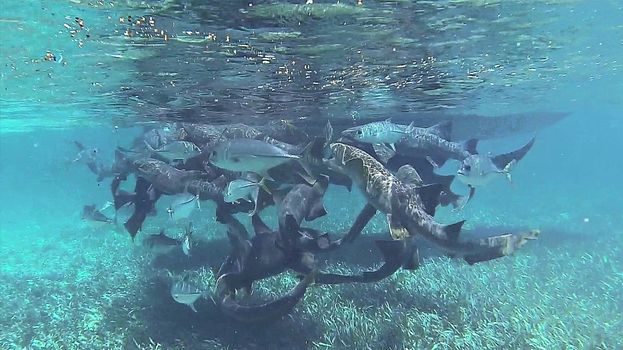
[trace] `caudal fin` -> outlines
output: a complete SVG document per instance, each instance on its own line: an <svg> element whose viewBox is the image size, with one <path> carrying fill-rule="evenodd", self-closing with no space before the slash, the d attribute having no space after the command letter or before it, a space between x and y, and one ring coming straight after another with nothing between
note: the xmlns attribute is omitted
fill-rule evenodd
<svg viewBox="0 0 623 350"><path fill-rule="evenodd" d="M461 221L460 221L453 224L447 225L443 227L443 231L449 241L454 242L458 241L458 238L462 227L465 222L465 220Z"/></svg>
<svg viewBox="0 0 623 350"><path fill-rule="evenodd" d="M436 208L440 203L440 196L445 186L438 184L431 184L422 186L416 188L416 191L422 202L425 210L429 215L434 216Z"/></svg>
<svg viewBox="0 0 623 350"><path fill-rule="evenodd" d="M473 154L478 154L477 147L479 140L477 139L469 139L463 143L463 149L470 154L475 155Z"/></svg>
<svg viewBox="0 0 623 350"><path fill-rule="evenodd" d="M519 149L511 152L495 156L491 158L492 162L500 169L505 169L512 161L517 162L521 160L528 152L534 144L536 138L532 138L528 143Z"/></svg>

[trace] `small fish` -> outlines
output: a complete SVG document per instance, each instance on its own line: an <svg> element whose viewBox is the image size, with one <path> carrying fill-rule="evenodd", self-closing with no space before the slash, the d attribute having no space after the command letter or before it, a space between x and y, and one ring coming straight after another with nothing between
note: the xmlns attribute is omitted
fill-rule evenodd
<svg viewBox="0 0 623 350"><path fill-rule="evenodd" d="M500 169L492 162L491 158L485 155L472 155L464 160L461 166L457 173L458 178L465 184L475 187L485 186L498 177L506 177L510 183L511 180L510 171L515 162L510 162L505 168Z"/></svg>
<svg viewBox="0 0 623 350"><path fill-rule="evenodd" d="M253 172L271 180L271 178L268 174L268 170L279 165L292 160L298 160L301 158L297 155L290 154L279 148L263 141L248 139L236 139L218 143L210 154L209 159L212 164L222 169L241 172Z"/></svg>
<svg viewBox="0 0 623 350"><path fill-rule="evenodd" d="M233 203L239 200L245 200L253 203L254 207L253 211L248 215L252 216L257 210L257 203L259 192L260 187L263 187L263 180L259 181L249 180L244 178L240 178L230 182L224 192L224 198L225 202Z"/></svg>
<svg viewBox="0 0 623 350"><path fill-rule="evenodd" d="M188 193L181 193L183 194L174 195L172 201L170 205L167 209L167 212L172 220L178 221L176 220L188 219L195 209L200 209L199 196Z"/></svg>
<svg viewBox="0 0 623 350"><path fill-rule="evenodd" d="M189 281L187 274L185 277L178 281L173 284L171 288L171 295L174 300L180 304L184 304L190 307L194 312L198 312L195 307L194 304L197 300L203 296L203 292L197 286L197 285Z"/></svg>
<svg viewBox="0 0 623 350"><path fill-rule="evenodd" d="M193 232L193 230L192 223L189 223L184 236L181 243L183 252L186 256L190 257L191 245L192 247L191 239Z"/></svg>
<svg viewBox="0 0 623 350"><path fill-rule="evenodd" d="M85 205L83 208L82 218L83 220L87 220L92 222L103 223L112 223L115 221L105 215L99 210L97 209L95 205Z"/></svg>
<svg viewBox="0 0 623 350"><path fill-rule="evenodd" d="M155 149L151 147L149 143L145 142L146 147L152 152L159 154L162 157L167 159L171 161L178 160L185 160L192 157L197 156L201 151L194 143L187 141L174 141L164 145L159 148Z"/></svg>
<svg viewBox="0 0 623 350"><path fill-rule="evenodd" d="M414 128L413 122L407 126L392 123L390 118L381 122L374 122L347 129L342 132L343 136L353 139L359 142L374 144L387 144L391 149L395 151L395 147L394 144L401 140L406 135L410 133Z"/></svg>
<svg viewBox="0 0 623 350"><path fill-rule="evenodd" d="M475 196L476 187L481 187L486 185L495 179L501 177L507 178L509 182L512 182L511 171L518 161L524 157L534 144L534 138L520 149L507 153L495 156L474 154L463 160L457 174L458 179L468 186L470 191L467 200L464 201L462 206L464 206Z"/></svg>
<svg viewBox="0 0 623 350"><path fill-rule="evenodd" d="M523 158L533 145L534 138L528 144L515 151L495 156L474 154L464 159L459 170L457 171L457 175L460 181L472 187L476 187L485 186L493 180L500 177L506 177L510 183L511 177L510 172L516 163Z"/></svg>
<svg viewBox="0 0 623 350"><path fill-rule="evenodd" d="M192 224L189 224L183 237L178 239L169 237L165 233L163 228L158 235L148 235L143 241L143 245L149 248L153 252L157 254L166 254L180 247L186 256L190 256L190 251L192 244L191 240L192 238Z"/></svg>
<svg viewBox="0 0 623 350"><path fill-rule="evenodd" d="M181 241L177 240L179 239L172 238L166 235L163 228L158 235L150 235L146 237L143 241L143 245L147 246L151 251L157 254L165 254L170 252L177 247L181 246Z"/></svg>

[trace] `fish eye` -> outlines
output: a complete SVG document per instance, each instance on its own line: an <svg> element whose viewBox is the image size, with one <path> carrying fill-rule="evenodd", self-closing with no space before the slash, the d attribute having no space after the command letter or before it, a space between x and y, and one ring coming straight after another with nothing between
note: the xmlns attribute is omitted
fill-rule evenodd
<svg viewBox="0 0 623 350"><path fill-rule="evenodd" d="M363 131L361 130L357 130L357 135L362 135L363 133Z"/></svg>
<svg viewBox="0 0 623 350"><path fill-rule="evenodd" d="M471 171L471 165L465 165L463 166L464 170L469 171Z"/></svg>

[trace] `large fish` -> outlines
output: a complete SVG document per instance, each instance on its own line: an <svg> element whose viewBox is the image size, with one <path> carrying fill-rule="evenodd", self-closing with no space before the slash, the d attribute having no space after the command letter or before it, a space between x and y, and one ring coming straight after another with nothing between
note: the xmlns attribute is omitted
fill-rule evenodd
<svg viewBox="0 0 623 350"><path fill-rule="evenodd" d="M210 155L210 162L220 168L232 171L245 172L254 172L266 178L271 178L268 174L268 170L279 165L292 160L299 160L301 156L290 154L280 148L262 141L247 139L235 139L222 142L215 146Z"/></svg>
<svg viewBox="0 0 623 350"><path fill-rule="evenodd" d="M341 143L333 143L328 146L334 156L328 161L330 167L349 176L375 208L386 214L391 215L397 211L405 211L405 215L416 224L424 235L433 238L445 240L457 240L463 221L450 225L442 225L436 222L432 216L438 203L438 199L441 189L438 185L424 186L406 186L379 162L367 153L355 147ZM401 203L396 202L397 197L404 197ZM393 237L396 239L406 237Z"/></svg>
<svg viewBox="0 0 623 350"><path fill-rule="evenodd" d="M413 122L416 127L426 128L442 122L448 121L452 123L452 128L449 139L456 142L472 139L477 139L481 140L507 137L516 135L533 133L552 125L567 117L570 113L550 112L535 112L500 115L492 117L477 115L449 114L436 112L424 112L420 113L405 113L401 115L397 114L392 115L392 122L406 125ZM322 133L324 124L312 117L309 122L300 122L296 125L304 128L311 135ZM337 130L342 130L353 126L353 118L335 118L330 121ZM370 121L382 121L384 118L371 118Z"/></svg>
<svg viewBox="0 0 623 350"><path fill-rule="evenodd" d="M280 205L278 210L279 226L279 230L285 240L288 241L293 237L298 238L298 229L303 220L311 221L327 214L327 212L322 202L322 198L327 190L329 184L329 180L327 176L320 176L317 182L312 186L305 184L299 184L290 189L282 199L275 195L275 202ZM296 232L288 232L294 230Z"/></svg>
<svg viewBox="0 0 623 350"><path fill-rule="evenodd" d="M186 192L190 182L194 180L203 179L203 174L199 171L191 171L178 169L162 161L150 158L141 158L134 161L134 165L136 169L137 176L143 178L152 183L154 187L162 193L171 195Z"/></svg>
<svg viewBox="0 0 623 350"><path fill-rule="evenodd" d="M308 287L314 283L316 274L313 270L304 278L289 292L284 296L273 301L258 305L243 305L234 300L233 295L225 295L219 303L221 309L224 314L240 322L249 323L262 323L278 319L288 314L303 297Z"/></svg>
<svg viewBox="0 0 623 350"><path fill-rule="evenodd" d="M334 156L328 160L332 167L348 175L364 194L372 208L384 212L387 216L390 233L394 239L404 239L418 234L447 251L462 257L467 261L471 263L508 255L521 245L511 243L522 240L512 235L502 235L476 241L459 241L458 237L464 220L450 225L442 225L436 222L433 217L435 208L438 203L439 193L442 188L437 185L420 187L410 184L404 184L370 155L352 146L340 143L333 143L328 146ZM369 210L373 216L374 210Z"/></svg>
<svg viewBox="0 0 623 350"><path fill-rule="evenodd" d="M400 141L405 136L411 133L413 129L413 123L407 126L393 123L390 118L384 121L368 123L363 125L347 129L342 131L342 135L353 139L359 142L384 145L389 145L393 151L394 147L394 144Z"/></svg>

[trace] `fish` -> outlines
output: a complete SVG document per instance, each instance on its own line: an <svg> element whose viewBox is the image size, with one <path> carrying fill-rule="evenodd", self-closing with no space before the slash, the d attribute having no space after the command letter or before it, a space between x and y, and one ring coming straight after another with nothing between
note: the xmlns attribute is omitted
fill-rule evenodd
<svg viewBox="0 0 623 350"><path fill-rule="evenodd" d="M280 148L263 141L248 139L235 139L222 142L216 145L211 152L209 157L210 163L222 169L241 172L253 172L258 174L267 179L271 179L268 170L286 162L300 159L299 155L290 154Z"/></svg>
<svg viewBox="0 0 623 350"><path fill-rule="evenodd" d="M441 185L418 186L412 185L407 186L388 170L382 164L369 154L355 147L342 143L337 142L329 145L333 155L327 162L331 168L350 177L367 199L370 204L383 213L391 215L399 211L403 211L403 216L407 217L417 225L422 234L432 239L453 240L457 238L463 221L450 225L442 225L436 222L433 217L440 193L442 189ZM406 238L395 235L397 232L391 231L392 237L396 239Z"/></svg>
<svg viewBox="0 0 623 350"><path fill-rule="evenodd" d="M167 254L177 249L181 249L185 255L190 256L192 233L193 233L191 224L186 229L184 236L180 238L172 238L166 235L164 229L161 229L160 233L156 235L148 235L143 240L143 245L155 254Z"/></svg>
<svg viewBox="0 0 623 350"><path fill-rule="evenodd" d="M500 257L513 250L503 250L514 237L505 235L491 237L487 240L469 241L459 241L459 235L465 220L447 225L438 224L434 218L435 208L439 203L439 199L443 186L438 184L423 186L403 183L380 163L370 155L356 147L337 142L329 145L333 157L326 160L331 167L348 175L363 193L371 207L386 214L390 233L393 239L409 239L418 235L431 242L446 251L463 258L469 262L470 256L481 256L483 261ZM374 210L370 210L362 215L367 219L373 217ZM359 227L365 226L365 221L358 224Z"/></svg>
<svg viewBox="0 0 623 350"><path fill-rule="evenodd" d="M329 178L326 176L320 176L314 185L310 186L306 184L299 184L290 189L284 197L280 198L277 191L274 196L275 201L279 206L278 212L279 224L279 230L283 237L284 241L289 242L293 234L297 239L298 233L298 229L303 220L312 221L327 214L327 212L323 204L322 199L327 190L329 183ZM292 220L291 224L286 224L287 220ZM288 225L290 228L286 229Z"/></svg>
<svg viewBox="0 0 623 350"><path fill-rule="evenodd" d="M113 219L106 216L101 211L97 209L95 205L86 205L83 207L82 218L84 220L100 223L104 223L108 224L110 223L114 223Z"/></svg>
<svg viewBox="0 0 623 350"><path fill-rule="evenodd" d="M173 299L178 303L186 305L192 309L196 313L198 312L195 307L194 303L204 295L204 292L195 284L190 281L187 273L187 275L180 280L172 284L171 288L170 293Z"/></svg>
<svg viewBox="0 0 623 350"><path fill-rule="evenodd" d="M447 139L456 142L464 141L473 138L481 140L498 139L516 135L533 133L555 124L569 116L570 112L549 112L538 111L534 112L490 116L461 114L449 114L438 112L408 112L392 115L393 123L406 124L413 122L416 127L426 128L445 121L450 121L452 125L451 133ZM322 133L324 125L315 118L305 121L298 121L296 126L303 127L311 135ZM332 123L337 130L342 130L353 126L352 118L333 118ZM383 118L371 118L372 121L382 121Z"/></svg>
<svg viewBox="0 0 623 350"><path fill-rule="evenodd" d="M162 157L170 161L180 160L184 161L188 159L198 155L202 151L194 143L187 141L173 141L162 146L158 148L152 148L149 143L145 142L146 147L152 152L157 154Z"/></svg>
<svg viewBox="0 0 623 350"><path fill-rule="evenodd" d="M180 170L162 161L150 158L140 158L133 161L137 176L145 179L151 183L153 187L164 194L173 195L186 192L191 181L203 179L203 175L201 171L191 170Z"/></svg>
<svg viewBox="0 0 623 350"><path fill-rule="evenodd" d="M359 142L368 143L378 145L388 145L392 150L396 150L394 144L400 141L402 138L411 133L414 127L413 123L409 124L408 126L392 123L391 118L384 121L368 123L363 125L350 128L342 131L342 135Z"/></svg>
<svg viewBox="0 0 623 350"><path fill-rule="evenodd" d="M442 167L448 159L453 159L461 161L470 156L477 153L478 139L469 139L463 143L453 142L445 139L435 132L431 132L428 128L413 128L413 131L400 140L400 142L395 146L396 153L402 154L411 157L420 157L424 158L436 168ZM379 147L375 147L375 152L381 156L383 152L379 152ZM382 160L387 163L387 156L382 156ZM437 125L430 128L439 129L442 125Z"/></svg>
<svg viewBox="0 0 623 350"><path fill-rule="evenodd" d="M432 183L438 183L442 185L443 189L440 194L439 203L442 206L452 205L455 209L459 208L463 205L464 199L463 197L453 192L450 186L455 176L443 176L435 174L437 178ZM398 179L405 183L410 183L417 186L422 186L426 184L417 170L411 164L405 164L398 169L395 174Z"/></svg>
<svg viewBox="0 0 623 350"><path fill-rule="evenodd" d="M169 207L167 208L167 212L172 220L176 221L186 219L188 219L195 209L200 209L199 195L194 195L186 192L172 196L173 198Z"/></svg>
<svg viewBox="0 0 623 350"><path fill-rule="evenodd" d="M466 202L472 199L475 193L476 188L485 186L497 178L505 178L510 182L512 182L511 172L514 167L528 152L532 147L536 138L532 138L528 143L519 149L508 153L502 154L496 156L477 154L472 155L463 160L460 167L457 172L457 178L469 187L470 191L468 198Z"/></svg>
<svg viewBox="0 0 623 350"><path fill-rule="evenodd" d="M250 202L254 204L253 210L248 214L251 216L257 212L258 208L258 201L259 191L261 187L265 187L263 183L263 179L259 181L243 178L236 179L228 183L223 195L225 202L234 203L242 199Z"/></svg>
<svg viewBox="0 0 623 350"><path fill-rule="evenodd" d="M240 322L247 323L263 323L281 318L291 312L293 309L303 297L308 287L313 284L315 280L316 272L313 271L308 274L289 292L285 295L273 301L258 305L242 305L235 300L232 295L225 295L221 300L219 304L221 311L229 317Z"/></svg>
<svg viewBox="0 0 623 350"><path fill-rule="evenodd" d="M217 278L217 295L234 294L239 290L245 290L250 293L253 282L276 275L290 269L304 273L308 273L313 267L313 253L334 247L327 234L310 233L306 235L301 235L297 241L288 245L284 245L279 231L272 231L256 213L252 218L252 224L255 235L250 239L244 238L245 233L239 233L238 225L229 225L228 235L232 247L232 251L219 271Z"/></svg>

